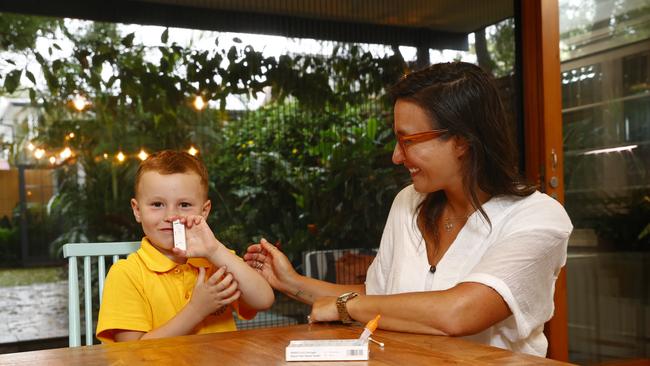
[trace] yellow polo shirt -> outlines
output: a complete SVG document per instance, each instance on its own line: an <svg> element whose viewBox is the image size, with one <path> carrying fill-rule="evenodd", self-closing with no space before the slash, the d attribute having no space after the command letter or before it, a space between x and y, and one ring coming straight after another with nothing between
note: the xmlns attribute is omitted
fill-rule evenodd
<svg viewBox="0 0 650 366"><path fill-rule="evenodd" d="M215 267L208 261L203 258L191 258L184 264L178 264L168 258L149 243L146 237L142 240L140 248L125 259L120 260L112 266L106 278L98 319L96 334L98 339L104 343L114 342L114 330L126 330L148 332L163 325L179 313L184 306L188 304L198 276L198 267L206 268L206 278L215 272ZM193 334L201 334L237 330L232 311L238 311L238 303L233 304L210 315L197 325ZM256 313L248 314L241 314L247 319L254 317Z"/></svg>

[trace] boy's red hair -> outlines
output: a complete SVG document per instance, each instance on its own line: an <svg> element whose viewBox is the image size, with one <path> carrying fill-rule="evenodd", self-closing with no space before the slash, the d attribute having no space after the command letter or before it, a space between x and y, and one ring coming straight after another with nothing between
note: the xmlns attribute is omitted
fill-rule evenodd
<svg viewBox="0 0 650 366"><path fill-rule="evenodd" d="M194 173L199 176L201 185L207 199L208 185L208 174L207 169L201 160L194 156L184 151L164 150L153 154L143 161L140 164L135 177L135 183L134 190L136 198L138 194L138 186L142 175L146 172L152 171L164 175L173 174Z"/></svg>

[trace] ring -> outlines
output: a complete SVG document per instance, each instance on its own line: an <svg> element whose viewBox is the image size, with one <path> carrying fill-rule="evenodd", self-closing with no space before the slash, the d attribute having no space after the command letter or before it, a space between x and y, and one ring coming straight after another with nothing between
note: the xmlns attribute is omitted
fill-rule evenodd
<svg viewBox="0 0 650 366"><path fill-rule="evenodd" d="M257 262L257 264L256 268L261 269L263 267L263 263L261 262Z"/></svg>

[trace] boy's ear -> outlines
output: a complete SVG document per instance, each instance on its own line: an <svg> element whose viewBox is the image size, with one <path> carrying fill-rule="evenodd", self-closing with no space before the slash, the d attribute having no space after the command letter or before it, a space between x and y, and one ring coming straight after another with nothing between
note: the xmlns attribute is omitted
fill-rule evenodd
<svg viewBox="0 0 650 366"><path fill-rule="evenodd" d="M141 223L141 220L139 206L137 200L134 198L132 198L130 202L136 222Z"/></svg>
<svg viewBox="0 0 650 366"><path fill-rule="evenodd" d="M202 215L206 220L211 210L211 202L208 198L203 205L202 210Z"/></svg>

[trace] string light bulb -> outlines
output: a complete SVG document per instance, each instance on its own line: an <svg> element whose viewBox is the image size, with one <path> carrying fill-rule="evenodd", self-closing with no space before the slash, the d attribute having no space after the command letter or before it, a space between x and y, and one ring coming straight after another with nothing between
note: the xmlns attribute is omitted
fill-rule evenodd
<svg viewBox="0 0 650 366"><path fill-rule="evenodd" d="M39 160L44 157L45 153L45 151L44 150L39 148L34 151L34 157Z"/></svg>
<svg viewBox="0 0 650 366"><path fill-rule="evenodd" d="M65 160L72 156L72 152L69 147L66 147L65 149L61 151L59 155L61 159L61 160Z"/></svg>
<svg viewBox="0 0 650 366"><path fill-rule="evenodd" d="M141 149L138 155L138 158L143 161L147 159L148 155L143 149Z"/></svg>
<svg viewBox="0 0 650 366"><path fill-rule="evenodd" d="M207 105L203 99L200 95L197 95L192 103L194 108L198 111L199 111L203 110L206 106Z"/></svg>
<svg viewBox="0 0 650 366"><path fill-rule="evenodd" d="M86 98L82 95L78 94L72 99L72 104L74 108L75 109L80 112L84 110L88 104L90 104Z"/></svg>
<svg viewBox="0 0 650 366"><path fill-rule="evenodd" d="M33 143L30 142L27 146L27 147L29 151L34 151L35 149L35 145L34 147Z"/></svg>
<svg viewBox="0 0 650 366"><path fill-rule="evenodd" d="M56 162L56 158L53 156L52 155L49 159L50 164L54 165Z"/></svg>
<svg viewBox="0 0 650 366"><path fill-rule="evenodd" d="M188 149L188 153L193 156L196 156L198 154L198 150L193 146L192 146Z"/></svg>
<svg viewBox="0 0 650 366"><path fill-rule="evenodd" d="M125 156L121 151L116 155L116 159L121 163L125 160Z"/></svg>

